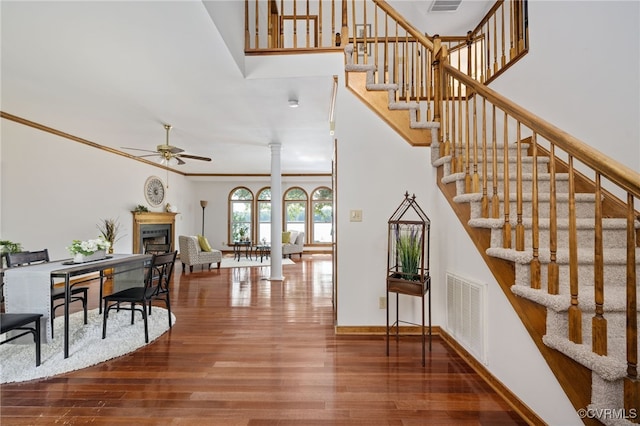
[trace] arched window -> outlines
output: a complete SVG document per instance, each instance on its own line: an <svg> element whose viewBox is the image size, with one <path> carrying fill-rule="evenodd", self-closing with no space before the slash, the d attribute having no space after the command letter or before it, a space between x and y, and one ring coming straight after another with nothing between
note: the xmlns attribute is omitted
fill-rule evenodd
<svg viewBox="0 0 640 426"><path fill-rule="evenodd" d="M312 200L311 209L313 213L312 218L311 231L312 233L310 241L313 243L331 243L332 241L333 204L333 194L331 189L327 187L319 187L312 194Z"/></svg>
<svg viewBox="0 0 640 426"><path fill-rule="evenodd" d="M229 218L230 216L229 239L230 242L241 240L245 238L251 239L253 230L252 225L252 216L253 194L247 187L240 187L231 191L229 199Z"/></svg>
<svg viewBox="0 0 640 426"><path fill-rule="evenodd" d="M267 187L259 191L257 198L258 230L257 239L261 242L271 242L271 190Z"/></svg>
<svg viewBox="0 0 640 426"><path fill-rule="evenodd" d="M284 231L290 231L295 230L301 232L306 232L306 227L307 204L308 198L307 194L302 188L294 187L287 190L284 195Z"/></svg>

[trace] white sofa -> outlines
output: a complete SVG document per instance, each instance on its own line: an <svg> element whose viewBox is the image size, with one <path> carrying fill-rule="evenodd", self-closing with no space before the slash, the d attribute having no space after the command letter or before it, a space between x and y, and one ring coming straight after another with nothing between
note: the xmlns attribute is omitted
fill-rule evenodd
<svg viewBox="0 0 640 426"><path fill-rule="evenodd" d="M303 232L290 231L291 233L291 238L289 243L283 243L282 250L283 256L288 256L290 259L292 254L299 254L300 258L301 258L304 247L305 233Z"/></svg>
<svg viewBox="0 0 640 426"><path fill-rule="evenodd" d="M222 252L218 250L206 251L202 250L197 236L179 236L179 240L180 260L182 264L182 272L184 273L187 265L189 266L190 272L193 272L193 265L207 265L209 270L211 269L211 264L216 262L219 270L222 259Z"/></svg>

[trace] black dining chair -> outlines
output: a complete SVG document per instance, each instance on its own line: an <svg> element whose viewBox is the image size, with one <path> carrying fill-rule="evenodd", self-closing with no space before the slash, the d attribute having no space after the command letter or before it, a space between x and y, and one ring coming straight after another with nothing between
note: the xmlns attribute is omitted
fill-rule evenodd
<svg viewBox="0 0 640 426"><path fill-rule="evenodd" d="M0 313L0 334L4 334L13 331L22 331L19 333L8 337L0 342L0 345L10 342L28 334L32 334L34 339L36 359L36 367L40 366L41 362L41 335L40 320L43 315L34 313Z"/></svg>
<svg viewBox="0 0 640 426"><path fill-rule="evenodd" d="M135 314L136 310L142 314L144 322L145 339L145 343L149 343L148 326L148 317L151 313L151 307L154 300L161 300L165 303L168 313L169 327L172 327L172 322L169 292L171 280L177 254L177 251L163 254L153 254L145 274L144 285L139 287L133 287L122 290L103 297L104 302L103 317L103 329L102 338L106 339L107 322L109 311L114 308L119 309L131 310L131 324L134 324ZM129 306L121 305L128 302ZM149 314L146 313L148 308Z"/></svg>
<svg viewBox="0 0 640 426"><path fill-rule="evenodd" d="M7 253L6 261L9 268L26 265L50 262L50 260L47 248L39 251L25 251L13 253ZM54 281L51 279L51 329L52 339L54 336L54 328L55 310L64 306L65 292L64 287L54 285ZM83 306L84 316L84 324L88 324L88 311L87 307L88 293L88 288L84 286L78 286L78 283L70 285L71 295L70 302L81 302Z"/></svg>

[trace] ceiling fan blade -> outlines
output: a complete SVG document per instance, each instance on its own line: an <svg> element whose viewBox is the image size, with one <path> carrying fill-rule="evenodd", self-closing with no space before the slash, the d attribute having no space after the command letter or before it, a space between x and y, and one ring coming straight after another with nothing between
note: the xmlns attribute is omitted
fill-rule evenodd
<svg viewBox="0 0 640 426"><path fill-rule="evenodd" d="M159 153L154 153L156 154L152 154L136 156L138 158L150 157L163 156Z"/></svg>
<svg viewBox="0 0 640 426"><path fill-rule="evenodd" d="M177 161L179 166L180 165L182 165L186 163L177 156L174 156L174 157Z"/></svg>
<svg viewBox="0 0 640 426"><path fill-rule="evenodd" d="M144 149L133 148L129 147L121 147L121 149L133 150L140 151L156 153L157 151L148 150Z"/></svg>
<svg viewBox="0 0 640 426"><path fill-rule="evenodd" d="M176 157L188 158L189 159L205 161L212 161L211 158L199 156L192 155L186 154L177 154Z"/></svg>

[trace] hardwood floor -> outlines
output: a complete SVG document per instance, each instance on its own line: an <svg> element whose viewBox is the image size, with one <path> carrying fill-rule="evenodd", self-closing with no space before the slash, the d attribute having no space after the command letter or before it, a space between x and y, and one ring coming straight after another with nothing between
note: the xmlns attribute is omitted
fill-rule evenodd
<svg viewBox="0 0 640 426"><path fill-rule="evenodd" d="M398 345L392 343L390 357L385 356L385 336L336 336L333 329L331 263L329 255L306 255L294 265L284 265L285 282L268 282L268 268L235 268L182 274L178 264L172 291L172 309L177 319L173 328L154 342L136 352L102 364L47 380L0 386L1 425L42 424L231 425L501 425L526 424L460 357L439 338L434 337L432 352L427 354L427 366L421 367L421 345L418 339L402 338ZM93 306L97 308L97 290L92 288L90 294Z"/></svg>

